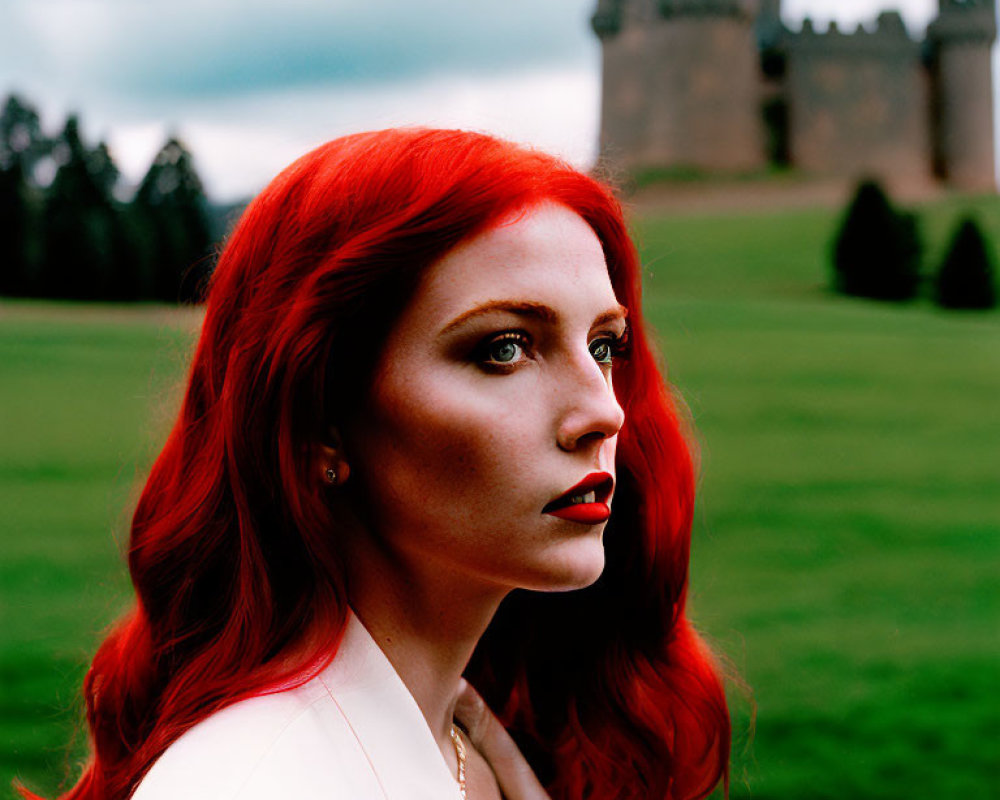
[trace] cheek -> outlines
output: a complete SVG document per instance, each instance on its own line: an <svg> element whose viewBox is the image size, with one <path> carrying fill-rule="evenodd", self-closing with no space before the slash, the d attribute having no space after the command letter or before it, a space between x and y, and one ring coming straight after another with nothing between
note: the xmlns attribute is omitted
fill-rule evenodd
<svg viewBox="0 0 1000 800"><path fill-rule="evenodd" d="M447 376L431 381L399 381L386 386L375 401L380 454L372 453L381 460L371 465L391 487L390 491L402 499L420 496L429 502L453 499L456 503L455 513L472 511L495 500L492 492L524 471L530 456L539 420L525 413L524 403L518 404L496 385L485 392L480 381L449 380ZM439 504L437 512L445 511Z"/></svg>

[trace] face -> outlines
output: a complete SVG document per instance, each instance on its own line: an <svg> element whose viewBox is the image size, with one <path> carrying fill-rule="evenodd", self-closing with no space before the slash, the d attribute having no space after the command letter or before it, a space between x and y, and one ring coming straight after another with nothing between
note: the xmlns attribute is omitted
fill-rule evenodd
<svg viewBox="0 0 1000 800"><path fill-rule="evenodd" d="M604 566L602 499L610 504L616 440L624 416L611 387L611 364L625 341L626 319L612 289L602 249L594 232L578 215L559 205L545 204L523 212L454 249L429 269L385 345L366 409L351 427L347 444L354 475L363 493L372 535L402 564L436 575L451 575L505 589L563 590L585 586L597 579ZM586 497L590 485L571 490L594 473L609 473ZM583 505L558 511L574 493Z"/></svg>

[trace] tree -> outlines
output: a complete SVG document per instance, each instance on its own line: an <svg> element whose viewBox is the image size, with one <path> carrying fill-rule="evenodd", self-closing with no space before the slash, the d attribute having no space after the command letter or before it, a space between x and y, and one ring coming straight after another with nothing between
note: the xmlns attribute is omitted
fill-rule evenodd
<svg viewBox="0 0 1000 800"><path fill-rule="evenodd" d="M105 147L91 152L81 140L77 116L69 116L57 143L60 164L53 181L46 193L42 223L44 292L47 296L83 299L106 299L115 295L117 231L120 227L110 190L109 175L118 176Z"/></svg>
<svg viewBox="0 0 1000 800"><path fill-rule="evenodd" d="M51 142L43 135L38 112L18 95L12 94L6 98L0 111L0 294L11 295L35 294L39 289L38 256L39 237L36 228L38 193L32 184L34 171L39 162L51 153Z"/></svg>
<svg viewBox="0 0 1000 800"><path fill-rule="evenodd" d="M112 198L120 177L120 172L115 163L106 142L101 141L94 149L86 152L88 171L101 192L105 197Z"/></svg>
<svg viewBox="0 0 1000 800"><path fill-rule="evenodd" d="M848 209L835 241L833 257L833 272L834 288L843 294L886 300L904 300L912 298L917 292L919 281L920 242L916 219L913 215L897 212L880 186L875 181L864 181L859 187Z"/></svg>
<svg viewBox="0 0 1000 800"><path fill-rule="evenodd" d="M0 295L23 295L31 292L33 280L30 271L27 243L29 222L29 214L23 170L20 161L13 161L8 168L0 167Z"/></svg>
<svg viewBox="0 0 1000 800"><path fill-rule="evenodd" d="M211 253L212 237L206 197L189 152L177 138L171 137L159 151L138 189L132 204L136 215L136 225L145 231L146 262L150 265L154 297L169 302L200 300L200 291L211 270Z"/></svg>
<svg viewBox="0 0 1000 800"><path fill-rule="evenodd" d="M997 291L994 261L986 240L979 226L972 217L964 217L954 234L948 250L937 273L935 283L935 301L942 307L957 309L985 309L997 307Z"/></svg>
<svg viewBox="0 0 1000 800"><path fill-rule="evenodd" d="M50 154L53 144L42 132L39 115L36 110L15 93L6 98L0 116L0 169L9 169L15 164L19 164L26 179L30 179L37 164L40 160Z"/></svg>

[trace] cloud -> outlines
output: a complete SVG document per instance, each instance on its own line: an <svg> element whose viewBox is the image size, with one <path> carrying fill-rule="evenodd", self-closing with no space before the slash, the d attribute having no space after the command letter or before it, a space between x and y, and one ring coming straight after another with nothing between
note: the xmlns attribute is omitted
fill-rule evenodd
<svg viewBox="0 0 1000 800"><path fill-rule="evenodd" d="M143 0L33 0L29 3L12 0L5 11L9 41L31 42L31 66L81 87L88 85L142 103L176 97L218 97L276 89L338 84L381 83L460 70L476 75L556 64L578 63L597 44L588 28L589 0L506 0L502 3L456 2L452 0L370 0L366 3L323 0L290 0L280 3L257 0Z"/></svg>
<svg viewBox="0 0 1000 800"><path fill-rule="evenodd" d="M584 168L596 158L600 84L596 68L556 68L489 77L451 75L369 87L315 87L227 98L217 103L203 103L189 107L176 131L195 153L197 166L212 197L227 200L252 195L292 160L325 141L358 130L397 126L457 127L485 131L550 151ZM137 182L168 132L167 126L141 123L117 128L109 143L126 178Z"/></svg>
<svg viewBox="0 0 1000 800"><path fill-rule="evenodd" d="M285 164L314 145L347 131L399 124L450 125L482 129L545 146L584 164L596 151L599 45L588 26L593 0L507 0L503 3L391 0L140 0L4 0L0 2L0 88L20 90L41 107L47 128L55 131L68 111L78 110L89 139L107 139L126 178L137 181L168 133L179 133L192 147L209 191L222 199L253 193Z"/></svg>

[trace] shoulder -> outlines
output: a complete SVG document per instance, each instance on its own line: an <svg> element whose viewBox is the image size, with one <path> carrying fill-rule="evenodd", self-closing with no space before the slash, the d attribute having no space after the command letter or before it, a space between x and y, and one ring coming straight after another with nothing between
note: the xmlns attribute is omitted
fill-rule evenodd
<svg viewBox="0 0 1000 800"><path fill-rule="evenodd" d="M300 687L241 701L206 718L177 739L154 764L132 795L133 800L174 800L181 797L191 800L261 800L278 796L337 798L381 797L377 780L349 722L320 679L313 679Z"/></svg>
<svg viewBox="0 0 1000 800"><path fill-rule="evenodd" d="M392 665L356 616L350 613L333 660L319 675L298 687L255 697L234 704L201 721L170 745L145 776L132 795L132 800L273 800L276 796L305 800L459 800L458 786L417 704Z"/></svg>

